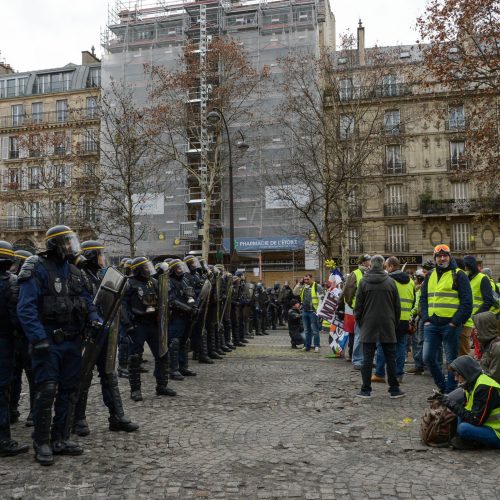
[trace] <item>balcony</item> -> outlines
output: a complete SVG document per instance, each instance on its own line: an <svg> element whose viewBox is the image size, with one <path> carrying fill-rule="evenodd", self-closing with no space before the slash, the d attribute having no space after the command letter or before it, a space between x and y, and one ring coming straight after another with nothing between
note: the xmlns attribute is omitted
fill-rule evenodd
<svg viewBox="0 0 500 500"><path fill-rule="evenodd" d="M95 113L90 109L74 109L76 110L60 111L44 112L29 114L24 114L20 116L6 115L0 117L0 129L11 129L27 127L72 123L90 120L95 121L99 120L99 113L95 112Z"/></svg>
<svg viewBox="0 0 500 500"><path fill-rule="evenodd" d="M78 178L74 179L74 185L75 189L80 190L97 190L98 188L98 183L97 178L91 177L80 177L82 178Z"/></svg>
<svg viewBox="0 0 500 500"><path fill-rule="evenodd" d="M59 216L56 214L53 218L40 216L26 217L4 217L0 218L0 230L5 231L46 231L49 226L56 224L64 224L69 226L74 229L84 227L88 225L88 221L82 217L80 217L63 214Z"/></svg>
<svg viewBox="0 0 500 500"><path fill-rule="evenodd" d="M447 159L447 170L453 172L457 172L467 170L470 168L470 164L468 160L457 158L451 158Z"/></svg>
<svg viewBox="0 0 500 500"><path fill-rule="evenodd" d="M339 94L339 101L365 100L383 98L387 98L407 96L412 94L411 86L403 83L397 83L395 84L387 84L372 86L350 87L342 89ZM331 92L326 91L325 97L332 97L336 100L335 96L332 96Z"/></svg>
<svg viewBox="0 0 500 500"><path fill-rule="evenodd" d="M466 130L466 123L465 119L453 119L451 120L446 120L445 123L445 130L451 132L462 132Z"/></svg>
<svg viewBox="0 0 500 500"><path fill-rule="evenodd" d="M451 240L450 245L452 251L459 252L463 252L475 250L475 240L474 240L470 238L463 238L465 239L455 240Z"/></svg>
<svg viewBox="0 0 500 500"><path fill-rule="evenodd" d="M386 135L387 136L398 136L405 133L405 129L404 124L400 122L400 123L393 124L389 124L387 123L383 126L382 130L382 134Z"/></svg>
<svg viewBox="0 0 500 500"><path fill-rule="evenodd" d="M386 160L384 166L384 170L385 174L391 175L395 175L406 174L406 162L403 160Z"/></svg>
<svg viewBox="0 0 500 500"><path fill-rule="evenodd" d="M422 200L420 203L420 213L423 215L453 215L468 214L491 213L500 213L500 197L490 198L463 200L453 200L449 199L435 200Z"/></svg>
<svg viewBox="0 0 500 500"><path fill-rule="evenodd" d="M393 243L386 243L385 246L385 252L394 254L397 253L402 252L406 253L409 252L409 243L403 242L395 242Z"/></svg>
<svg viewBox="0 0 500 500"><path fill-rule="evenodd" d="M389 204L384 204L384 216L407 216L408 214L408 204L406 203L391 203Z"/></svg>

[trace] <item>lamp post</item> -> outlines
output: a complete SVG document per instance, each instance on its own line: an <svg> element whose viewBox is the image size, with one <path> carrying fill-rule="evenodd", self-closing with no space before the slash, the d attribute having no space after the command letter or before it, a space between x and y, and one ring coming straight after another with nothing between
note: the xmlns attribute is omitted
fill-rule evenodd
<svg viewBox="0 0 500 500"><path fill-rule="evenodd" d="M228 126L225 118L221 110L217 108L215 108L207 114L207 121L214 125L218 124L222 119L226 133L228 143L229 161L228 175L229 179L229 243L230 247L229 268L230 272L234 273L235 269L235 246L234 223L234 201L233 178L232 151ZM238 142L238 147L241 151L245 151L250 147L245 142L243 134L238 130L242 140Z"/></svg>

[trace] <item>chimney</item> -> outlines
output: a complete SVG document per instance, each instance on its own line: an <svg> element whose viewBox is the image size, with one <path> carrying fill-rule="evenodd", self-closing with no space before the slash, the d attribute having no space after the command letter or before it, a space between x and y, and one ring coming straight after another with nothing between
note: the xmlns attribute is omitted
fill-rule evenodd
<svg viewBox="0 0 500 500"><path fill-rule="evenodd" d="M98 59L95 53L95 48L92 46L91 52L87 51L82 51L82 65L90 64L94 64L100 62L100 59Z"/></svg>
<svg viewBox="0 0 500 500"><path fill-rule="evenodd" d="M362 22L360 18L359 21L357 31L357 47L359 64L361 65L365 65L366 60L365 59L365 30L362 24Z"/></svg>

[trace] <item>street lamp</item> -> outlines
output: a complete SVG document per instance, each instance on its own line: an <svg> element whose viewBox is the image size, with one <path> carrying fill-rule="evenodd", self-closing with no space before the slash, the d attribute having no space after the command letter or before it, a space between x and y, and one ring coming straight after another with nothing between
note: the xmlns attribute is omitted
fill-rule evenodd
<svg viewBox="0 0 500 500"><path fill-rule="evenodd" d="M229 167L228 171L229 183L229 241L230 249L229 268L230 272L235 272L235 247L234 224L234 205L233 182L233 171L232 158L231 141L228 126L225 117L220 109L215 108L207 114L207 121L216 126L222 119L227 136L229 156ZM238 131L242 139L238 141L237 147L243 152L248 150L249 146L245 141L242 132Z"/></svg>

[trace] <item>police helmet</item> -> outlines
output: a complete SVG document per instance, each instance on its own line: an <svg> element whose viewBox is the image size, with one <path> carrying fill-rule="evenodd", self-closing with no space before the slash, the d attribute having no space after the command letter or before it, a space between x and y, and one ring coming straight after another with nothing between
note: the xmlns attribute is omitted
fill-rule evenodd
<svg viewBox="0 0 500 500"><path fill-rule="evenodd" d="M158 275L167 273L169 269L169 264L166 262L158 262L155 266L155 267L156 272Z"/></svg>
<svg viewBox="0 0 500 500"><path fill-rule="evenodd" d="M140 278L147 279L151 277L155 274L155 269L153 264L147 257L143 256L139 257L133 259L130 265L130 271L132 276Z"/></svg>
<svg viewBox="0 0 500 500"><path fill-rule="evenodd" d="M220 264L215 264L215 266L213 267L215 267L220 270L220 271L224 273L225 272L225 268L224 265L219 263Z"/></svg>
<svg viewBox="0 0 500 500"><path fill-rule="evenodd" d="M8 263L10 266L15 260L15 259L13 247L11 243L2 240L1 242L0 240L0 263Z"/></svg>
<svg viewBox="0 0 500 500"><path fill-rule="evenodd" d="M170 275L175 276L183 276L184 274L189 272L189 270L186 264L186 263L179 259L172 259L169 264L169 269Z"/></svg>
<svg viewBox="0 0 500 500"><path fill-rule="evenodd" d="M199 269L202 267L199 260L196 256L192 255L188 255L183 259L184 263L188 266L189 271L193 271Z"/></svg>
<svg viewBox="0 0 500 500"><path fill-rule="evenodd" d="M11 267L10 271L16 274L17 274L22 266L26 260L27 259L33 255L31 252L24 250L20 249L15 251L14 252L14 260Z"/></svg>
<svg viewBox="0 0 500 500"><path fill-rule="evenodd" d="M46 232L45 243L46 241L46 250L56 255L63 260L74 260L81 250L80 243L76 234L69 226L59 225L51 228Z"/></svg>
<svg viewBox="0 0 500 500"><path fill-rule="evenodd" d="M275 282L274 286L274 290L277 291L280 289L280 285L279 282Z"/></svg>
<svg viewBox="0 0 500 500"><path fill-rule="evenodd" d="M99 267L105 267L105 260L104 245L94 240L89 240L81 243L81 248L83 256L91 263Z"/></svg>

